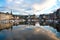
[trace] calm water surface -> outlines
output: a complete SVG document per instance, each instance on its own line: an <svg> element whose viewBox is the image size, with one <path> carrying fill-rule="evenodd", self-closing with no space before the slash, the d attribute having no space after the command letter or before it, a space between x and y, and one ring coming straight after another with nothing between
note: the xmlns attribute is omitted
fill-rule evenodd
<svg viewBox="0 0 60 40"><path fill-rule="evenodd" d="M25 24L23 24L19 25L21 24L16 24L14 25L10 23L6 23L8 24L0 24L0 30L1 28L0 33L0 40L59 40L60 38L60 32L57 31L57 30L50 26L43 26L39 25L39 23L34 24L36 25Z"/></svg>

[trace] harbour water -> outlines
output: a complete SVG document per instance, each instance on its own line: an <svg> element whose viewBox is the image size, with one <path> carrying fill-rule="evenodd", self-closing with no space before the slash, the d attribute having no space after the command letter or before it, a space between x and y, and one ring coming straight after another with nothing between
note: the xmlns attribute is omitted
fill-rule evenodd
<svg viewBox="0 0 60 40"><path fill-rule="evenodd" d="M0 26L0 40L60 40L60 32L56 31L58 30L52 27L54 26L44 25L44 26L39 24L39 22L34 22L36 23L30 22L32 23L27 23L23 22L25 23L1 23Z"/></svg>

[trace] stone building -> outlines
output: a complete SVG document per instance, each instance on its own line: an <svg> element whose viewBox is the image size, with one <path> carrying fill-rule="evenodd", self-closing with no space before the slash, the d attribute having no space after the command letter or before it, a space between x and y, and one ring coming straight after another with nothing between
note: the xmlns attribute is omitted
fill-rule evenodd
<svg viewBox="0 0 60 40"><path fill-rule="evenodd" d="M9 20L13 18L12 13L5 12L7 13L0 12L0 20Z"/></svg>

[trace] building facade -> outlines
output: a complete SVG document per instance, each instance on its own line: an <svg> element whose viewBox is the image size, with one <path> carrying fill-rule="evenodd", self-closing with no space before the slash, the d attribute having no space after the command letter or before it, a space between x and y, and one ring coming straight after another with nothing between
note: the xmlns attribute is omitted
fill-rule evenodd
<svg viewBox="0 0 60 40"><path fill-rule="evenodd" d="M9 20L13 18L12 14L8 13L9 12L6 13L0 12L0 20Z"/></svg>

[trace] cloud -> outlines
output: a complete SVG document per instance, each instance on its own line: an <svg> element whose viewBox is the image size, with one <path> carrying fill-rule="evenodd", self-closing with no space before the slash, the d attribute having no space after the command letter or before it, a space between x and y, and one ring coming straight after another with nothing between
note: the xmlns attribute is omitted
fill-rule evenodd
<svg viewBox="0 0 60 40"><path fill-rule="evenodd" d="M7 6L5 7L9 8L9 9L14 11L14 10L18 12L18 15L20 13L21 14L25 14L23 13L28 14L30 13L26 11L32 10L32 8L29 4L23 3L26 1L20 0L12 0L11 2L7 1Z"/></svg>
<svg viewBox="0 0 60 40"><path fill-rule="evenodd" d="M6 0L7 4L7 6L6 7L10 9L14 10L20 13L21 14L25 14L23 13L28 14L37 14L35 15L43 14L45 12L46 13L51 12L52 9L49 9L56 5L56 1L58 0L7 0L9 1ZM48 12L46 11L49 10Z"/></svg>
<svg viewBox="0 0 60 40"><path fill-rule="evenodd" d="M59 1L60 1L60 0L59 0Z"/></svg>
<svg viewBox="0 0 60 40"><path fill-rule="evenodd" d="M8 2L12 2L14 0L7 0Z"/></svg>
<svg viewBox="0 0 60 40"><path fill-rule="evenodd" d="M48 11L48 10L51 11L52 9L51 8L56 5L57 1L56 3L57 0L46 0L46 2L42 4L34 4L33 7L35 11L36 12L38 9L40 13L38 14L43 13ZM50 9L51 10L49 10L49 9ZM35 13L35 14L36 14L37 13Z"/></svg>
<svg viewBox="0 0 60 40"><path fill-rule="evenodd" d="M47 9L55 5L56 4L56 0L46 0L46 2L42 4L34 4L33 7L35 10L42 10L46 8Z"/></svg>

